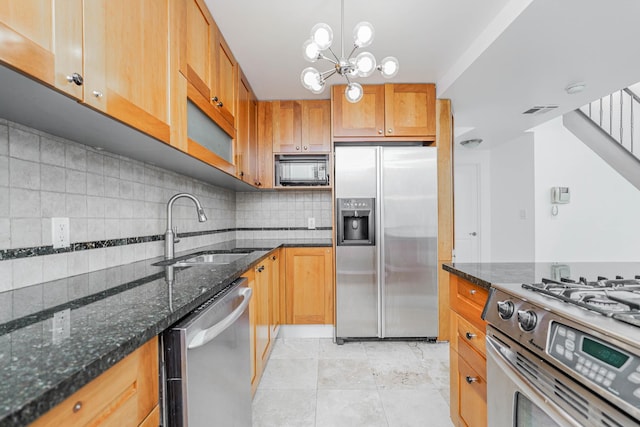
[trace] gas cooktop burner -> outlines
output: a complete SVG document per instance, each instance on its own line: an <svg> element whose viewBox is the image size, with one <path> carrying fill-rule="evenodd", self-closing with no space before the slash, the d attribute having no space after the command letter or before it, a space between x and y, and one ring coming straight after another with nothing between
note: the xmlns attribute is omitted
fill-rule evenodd
<svg viewBox="0 0 640 427"><path fill-rule="evenodd" d="M595 281L589 281L581 276L577 281L565 278L559 281L543 278L541 283L529 284L522 284L523 288L528 289L585 309L635 325L640 327L640 275L631 280L618 276L614 279L598 276Z"/></svg>

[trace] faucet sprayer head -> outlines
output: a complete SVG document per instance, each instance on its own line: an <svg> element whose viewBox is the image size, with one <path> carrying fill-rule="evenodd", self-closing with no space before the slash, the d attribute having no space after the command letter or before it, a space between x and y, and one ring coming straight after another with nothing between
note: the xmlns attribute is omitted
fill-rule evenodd
<svg viewBox="0 0 640 427"><path fill-rule="evenodd" d="M207 221L207 217L203 208L199 208L197 209L198 213L198 218L199 222L203 222Z"/></svg>

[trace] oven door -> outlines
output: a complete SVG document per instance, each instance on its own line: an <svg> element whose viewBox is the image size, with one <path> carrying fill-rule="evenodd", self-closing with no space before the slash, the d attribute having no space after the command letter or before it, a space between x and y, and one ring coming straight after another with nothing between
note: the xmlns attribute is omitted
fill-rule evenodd
<svg viewBox="0 0 640 427"><path fill-rule="evenodd" d="M592 426L596 427L637 425L634 420L558 370L552 367L491 326L488 326L486 338L487 374L487 409L488 425L492 427L575 427Z"/></svg>

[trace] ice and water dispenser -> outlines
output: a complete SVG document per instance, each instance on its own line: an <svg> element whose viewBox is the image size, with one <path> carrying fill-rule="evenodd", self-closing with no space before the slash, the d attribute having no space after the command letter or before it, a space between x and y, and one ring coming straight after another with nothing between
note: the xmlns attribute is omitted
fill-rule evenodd
<svg viewBox="0 0 640 427"><path fill-rule="evenodd" d="M374 219L375 207L375 198L339 198L337 201L337 224L338 246L370 246L375 245L375 223Z"/></svg>

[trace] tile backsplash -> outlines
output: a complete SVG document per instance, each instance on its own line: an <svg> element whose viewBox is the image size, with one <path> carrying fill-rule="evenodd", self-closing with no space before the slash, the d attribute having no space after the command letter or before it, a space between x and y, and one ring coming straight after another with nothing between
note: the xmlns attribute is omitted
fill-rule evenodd
<svg viewBox="0 0 640 427"><path fill-rule="evenodd" d="M268 191L239 193L218 187L151 165L48 134L4 119L0 119L0 253L21 252L22 256L0 258L0 292L163 255L164 248L160 235L166 230L166 205L170 197L179 192L188 192L197 196L206 211L208 222L198 223L193 203L186 199L179 200L173 208L173 223L180 233L201 232L206 234L182 238L176 245L176 252L237 238L331 238L331 191ZM76 250L51 255L51 221L52 217L68 217L70 222L70 241ZM306 230L310 216L315 219L316 230Z"/></svg>

